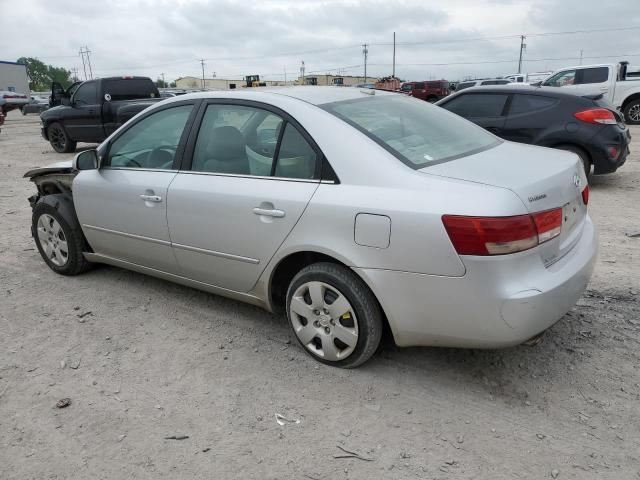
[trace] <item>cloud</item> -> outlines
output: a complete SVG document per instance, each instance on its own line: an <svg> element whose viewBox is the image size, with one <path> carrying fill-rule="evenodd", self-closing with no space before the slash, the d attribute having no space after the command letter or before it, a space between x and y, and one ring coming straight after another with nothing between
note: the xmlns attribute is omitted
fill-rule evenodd
<svg viewBox="0 0 640 480"><path fill-rule="evenodd" d="M393 31L397 32L397 74L406 79L484 77L511 73L516 70L521 33L568 31L595 28L612 28L640 24L640 5L636 2L568 0L458 0L438 1L396 0L376 1L354 0L264 0L260 2L189 0L105 0L98 2L75 0L23 0L20 8L29 12L28 28L21 22L3 22L2 37L13 41L0 41L0 60L14 60L21 56L36 56L49 63L83 70L78 51L81 45L89 45L94 73L101 76L128 74L146 75L155 78L164 73L167 79L188 75L201 76L200 58L205 58L205 76L240 76L257 73L268 78L282 78L285 68L289 77L297 76L301 60L305 61L308 72L342 68L345 74L363 74L362 43L369 43L369 74L383 76L391 73ZM526 71L547 70L578 62L581 49L585 57L640 53L640 35L635 31L528 37L524 63ZM585 63L620 60L613 58L585 58ZM628 60L639 65L639 56ZM506 63L481 63L502 60Z"/></svg>

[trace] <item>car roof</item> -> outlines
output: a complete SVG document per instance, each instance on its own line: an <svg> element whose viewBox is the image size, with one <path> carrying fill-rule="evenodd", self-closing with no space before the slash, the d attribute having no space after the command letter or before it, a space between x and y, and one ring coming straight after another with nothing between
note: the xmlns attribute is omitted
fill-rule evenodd
<svg viewBox="0 0 640 480"><path fill-rule="evenodd" d="M198 92L179 96L179 100L185 100L191 98L221 98L250 99L258 94L280 95L297 99L315 105L320 105L334 102L352 100L371 96L400 95L397 93L371 89L349 87L331 86L283 86L281 87L257 87L227 90Z"/></svg>
<svg viewBox="0 0 640 480"><path fill-rule="evenodd" d="M536 94L557 97L572 97L570 98L580 97L580 95L563 91L558 87L538 87L530 85L518 84L505 84L503 85L490 85L471 87L465 89L460 92L460 94L473 92L510 93L518 92L519 93ZM598 92L593 92L593 94L600 93Z"/></svg>

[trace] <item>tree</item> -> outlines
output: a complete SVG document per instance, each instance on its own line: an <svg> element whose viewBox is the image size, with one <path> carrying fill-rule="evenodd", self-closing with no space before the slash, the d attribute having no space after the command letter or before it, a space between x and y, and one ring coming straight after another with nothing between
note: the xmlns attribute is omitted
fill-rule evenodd
<svg viewBox="0 0 640 480"><path fill-rule="evenodd" d="M176 86L177 86L175 81L171 82L169 84L170 89L171 88L176 88Z"/></svg>
<svg viewBox="0 0 640 480"><path fill-rule="evenodd" d="M166 82L163 80L158 78L156 81L156 84L157 88L167 88L168 86L167 82Z"/></svg>
<svg viewBox="0 0 640 480"><path fill-rule="evenodd" d="M25 65L27 70L27 74L29 78L29 88L33 91L46 91L50 90L52 82L57 82L66 88L72 83L71 78L71 72L61 67L57 67L50 65L46 65L41 61L36 58L26 57L20 57L17 62Z"/></svg>

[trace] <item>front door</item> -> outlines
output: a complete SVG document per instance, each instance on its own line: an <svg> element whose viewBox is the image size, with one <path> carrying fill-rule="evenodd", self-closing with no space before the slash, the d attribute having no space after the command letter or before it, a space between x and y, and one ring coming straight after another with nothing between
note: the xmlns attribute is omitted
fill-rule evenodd
<svg viewBox="0 0 640 480"><path fill-rule="evenodd" d="M167 216L175 255L185 277L235 291L245 292L251 289L270 260L299 219L319 184L319 153L292 120L277 112L251 106L246 101L244 105L212 103L206 107L193 151L191 165L188 170L180 171L170 186Z"/></svg>
<svg viewBox="0 0 640 480"><path fill-rule="evenodd" d="M135 123L112 141L99 169L81 171L73 181L73 194L76 211L84 233L95 253L171 273L179 273L172 249L166 217L168 188L177 173L177 163L181 155L183 140L194 104L183 104L153 111Z"/></svg>
<svg viewBox="0 0 640 480"><path fill-rule="evenodd" d="M97 92L98 81L89 81L81 84L71 97L69 108L69 112L65 115L65 128L72 139L76 141L92 142L101 141L104 137L101 118L101 103Z"/></svg>

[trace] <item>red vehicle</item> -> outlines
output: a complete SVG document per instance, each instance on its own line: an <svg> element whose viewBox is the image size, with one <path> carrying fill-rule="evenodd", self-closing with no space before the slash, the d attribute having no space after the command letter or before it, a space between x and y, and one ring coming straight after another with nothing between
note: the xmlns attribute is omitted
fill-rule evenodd
<svg viewBox="0 0 640 480"><path fill-rule="evenodd" d="M409 82L403 83L401 87L402 92L411 96L433 103L451 94L449 82L445 80L437 80L435 81Z"/></svg>
<svg viewBox="0 0 640 480"><path fill-rule="evenodd" d="M5 120L5 116L4 116L2 108L0 108L0 126L2 126L3 125Z"/></svg>

